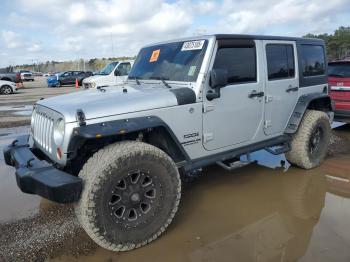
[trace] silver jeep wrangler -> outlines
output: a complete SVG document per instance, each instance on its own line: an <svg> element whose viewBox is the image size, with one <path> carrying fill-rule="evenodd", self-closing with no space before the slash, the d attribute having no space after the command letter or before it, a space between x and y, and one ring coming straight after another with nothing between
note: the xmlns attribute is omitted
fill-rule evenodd
<svg viewBox="0 0 350 262"><path fill-rule="evenodd" d="M15 167L18 186L23 192L35 194L60 203L76 202L75 208L78 219L89 236L99 245L109 250L122 251L140 247L154 240L164 232L171 222L178 208L181 196L181 175L215 163L230 170L248 163L239 160L241 156L263 149L275 154L286 153L286 157L292 164L307 169L318 166L325 157L330 138L333 106L328 95L325 46L323 40L283 37L237 35L210 35L164 42L147 46L141 49L126 83L118 88L102 88L59 96L38 101L35 105L31 123L31 134L19 137L3 151L6 163Z"/></svg>

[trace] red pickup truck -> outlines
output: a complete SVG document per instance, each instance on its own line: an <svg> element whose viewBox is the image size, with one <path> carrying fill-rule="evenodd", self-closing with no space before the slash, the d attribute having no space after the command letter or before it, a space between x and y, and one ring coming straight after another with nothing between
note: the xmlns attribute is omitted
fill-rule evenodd
<svg viewBox="0 0 350 262"><path fill-rule="evenodd" d="M350 123L350 61L338 61L336 62L330 62L328 65L328 82L330 89L330 97L334 100L335 104L335 120Z"/></svg>

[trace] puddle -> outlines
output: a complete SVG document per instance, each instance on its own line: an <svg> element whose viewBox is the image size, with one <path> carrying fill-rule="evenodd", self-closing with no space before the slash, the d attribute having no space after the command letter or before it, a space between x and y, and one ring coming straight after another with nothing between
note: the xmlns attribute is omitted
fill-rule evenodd
<svg viewBox="0 0 350 262"><path fill-rule="evenodd" d="M12 113L12 115L21 116L31 116L32 112L33 111L16 111Z"/></svg>
<svg viewBox="0 0 350 262"><path fill-rule="evenodd" d="M30 113L33 109L33 106L31 105L26 105L22 106L0 106L0 111L30 111Z"/></svg>
<svg viewBox="0 0 350 262"><path fill-rule="evenodd" d="M272 169L256 165L251 165L234 171L225 171L215 166L205 169L202 176L185 190L179 211L173 223L161 238L142 248L128 252L120 253L111 252L98 247L85 254L78 256L65 255L64 250L60 257L53 258L49 261L116 261L120 262L145 261L187 261L191 262L206 261L350 261L350 199L328 192L329 184L326 174L328 171L319 168L307 171L292 167L286 172L282 169Z"/></svg>
<svg viewBox="0 0 350 262"><path fill-rule="evenodd" d="M31 105L26 105L22 106L0 106L0 112L6 112L6 114L14 116L31 116L33 108L33 106Z"/></svg>
<svg viewBox="0 0 350 262"><path fill-rule="evenodd" d="M4 158L2 152L4 147L11 143L17 136L28 133L31 128L27 127L6 128L0 129L0 198L0 223L16 220L30 216L34 214L38 213L39 207L40 197L33 195L23 194L18 188L16 184L16 180L14 174L15 169L4 164Z"/></svg>
<svg viewBox="0 0 350 262"><path fill-rule="evenodd" d="M16 186L12 168L3 165L3 157L0 153L0 228L4 221L8 223L5 232L6 238L0 236L0 243L8 253L13 252L13 257L21 258L25 257L29 260L64 261L138 261L186 261L190 262L207 261L350 261L350 155L343 154L326 160L321 167L308 171L290 166L283 156L275 156L263 150L251 154L252 159L258 162L229 172L216 166L205 168L200 176L190 183L185 184L179 210L173 222L165 233L157 240L142 248L128 252L117 253L108 251L95 245L80 228L73 213L71 206L57 206L36 196L20 193ZM12 141L15 136L29 131L29 127L0 129L0 148ZM346 133L347 128L340 127L341 132Z"/></svg>

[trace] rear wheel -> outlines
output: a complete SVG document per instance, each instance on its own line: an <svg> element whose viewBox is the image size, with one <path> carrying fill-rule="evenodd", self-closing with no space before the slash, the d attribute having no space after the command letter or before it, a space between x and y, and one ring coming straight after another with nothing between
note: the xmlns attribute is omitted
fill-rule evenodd
<svg viewBox="0 0 350 262"><path fill-rule="evenodd" d="M84 180L84 187L81 198L75 208L78 219L89 236L98 244L107 249L115 251L124 251L140 247L154 240L163 233L171 222L177 210L181 195L181 183L178 171L174 163L166 153L151 145L140 142L127 141L107 146L93 155L84 166L79 175Z"/></svg>
<svg viewBox="0 0 350 262"><path fill-rule="evenodd" d="M13 92L13 88L12 90L11 86L7 85L5 85L1 87L0 92L1 93L7 95L11 94Z"/></svg>
<svg viewBox="0 0 350 262"><path fill-rule="evenodd" d="M298 166L306 169L310 169L315 167L319 165L323 160L325 158L330 140L331 133L331 129L329 119L326 113L324 112L313 110L307 110L305 114L297 132L294 136L291 145L291 152L286 153L286 157L289 162Z"/></svg>

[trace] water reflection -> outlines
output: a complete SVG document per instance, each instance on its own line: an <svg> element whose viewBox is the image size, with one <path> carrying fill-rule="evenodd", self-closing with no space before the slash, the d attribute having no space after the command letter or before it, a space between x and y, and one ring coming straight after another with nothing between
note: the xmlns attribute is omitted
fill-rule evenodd
<svg viewBox="0 0 350 262"><path fill-rule="evenodd" d="M175 220L163 237L144 248L125 253L114 253L98 248L91 254L75 258L63 256L55 259L60 261L70 260L87 261L91 260L114 261L255 261L293 261L303 256L307 250L314 227L317 223L324 205L327 185L325 176L320 169L306 171L292 167L285 173L282 168L273 170L255 165L251 165L241 169L229 172L216 167L212 167L203 171L203 176L197 180L184 191L181 207Z"/></svg>

